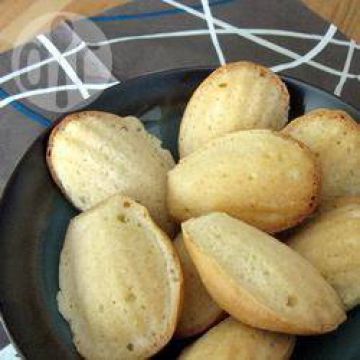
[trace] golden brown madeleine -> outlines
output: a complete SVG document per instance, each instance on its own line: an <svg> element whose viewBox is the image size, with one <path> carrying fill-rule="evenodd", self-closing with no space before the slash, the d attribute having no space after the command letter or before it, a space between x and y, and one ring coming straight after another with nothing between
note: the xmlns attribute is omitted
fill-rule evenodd
<svg viewBox="0 0 360 360"><path fill-rule="evenodd" d="M341 300L333 289L310 263L289 247L267 234L241 221L222 213L213 213L198 218L189 220L182 224L183 234L186 247L196 267L205 286L214 300L227 312L238 320L256 328L294 334L318 334L328 332L337 328L346 318Z"/></svg>
<svg viewBox="0 0 360 360"><path fill-rule="evenodd" d="M80 354L87 359L102 360L112 359L117 360L147 358L159 351L170 339L174 333L181 306L182 288L182 273L176 252L170 240L151 219L147 210L142 206L130 199L119 195L115 195L91 209L75 217L69 225L61 255L59 271L59 284L58 303L60 312L69 323L74 338L74 342Z"/></svg>
<svg viewBox="0 0 360 360"><path fill-rule="evenodd" d="M322 200L327 201L335 197L354 195L360 195L360 125L346 113L340 110L318 109L308 113L303 116L296 119L290 123L284 128L283 133L288 134L307 145L314 153L317 157L321 166L323 175Z"/></svg>
<svg viewBox="0 0 360 360"><path fill-rule="evenodd" d="M179 138L179 151L181 158L188 155L206 143L213 139L235 131L246 129L267 129L280 130L286 123L288 119L289 95L286 86L279 77L267 68L257 64L243 61L224 65L216 70L207 78L201 84L194 93L187 106L181 124Z"/></svg>
<svg viewBox="0 0 360 360"><path fill-rule="evenodd" d="M289 137L269 130L245 130L229 134L214 140L185 158L168 173L168 191L167 196L169 212L179 222L214 211L222 211L247 222L267 232L274 232L286 229L300 222L307 216L313 212L317 205L320 188L320 172L313 154L303 145Z"/></svg>
<svg viewBox="0 0 360 360"><path fill-rule="evenodd" d="M271 360L289 360L295 344L295 337L288 335L270 332L250 327L230 317L229 317L210 330L181 353L179 360Z"/></svg>
<svg viewBox="0 0 360 360"><path fill-rule="evenodd" d="M185 337L189 337L201 333L207 329L224 315L224 313L212 299L202 283L199 275L186 249L181 232L175 240L174 245L179 257L184 277L184 300L180 318L176 329L175 336L180 338Z"/></svg>
<svg viewBox="0 0 360 360"><path fill-rule="evenodd" d="M52 131L49 141L47 153L47 162L52 175L56 183L75 206L81 210L86 210L112 195L119 193L130 197L146 206L154 219L169 235L173 235L174 227L168 216L165 197L166 179L166 173L175 165L170 152L162 148L160 141L145 130L141 121L134 117L120 117L116 115L97 111L85 111L66 116Z"/></svg>
<svg viewBox="0 0 360 360"><path fill-rule="evenodd" d="M324 212L316 217L297 232L288 240L288 244L296 251L310 262L321 272L324 277L337 291L344 303L347 311L360 304L360 198L347 198L338 201L338 205L332 210Z"/></svg>

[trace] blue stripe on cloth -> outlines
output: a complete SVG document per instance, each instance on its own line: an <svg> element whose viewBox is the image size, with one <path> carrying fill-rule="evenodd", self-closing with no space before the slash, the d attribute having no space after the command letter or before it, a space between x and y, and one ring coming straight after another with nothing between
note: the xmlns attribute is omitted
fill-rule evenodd
<svg viewBox="0 0 360 360"><path fill-rule="evenodd" d="M136 14L127 14L108 16L98 16L90 17L89 19L95 22L123 21L140 19L158 17L163 16L174 15L179 14L185 11L181 9L173 8L174 9L161 10L157 11L147 12ZM216 6L232 2L235 0L215 0L213 1L209 1L209 6ZM188 6L194 9L202 9L202 4Z"/></svg>
<svg viewBox="0 0 360 360"><path fill-rule="evenodd" d="M24 115L31 120L45 127L47 127L51 125L52 124L51 120L50 120L39 113L36 112L20 102L16 101L14 101L9 105ZM0 89L0 99L3 99L11 95L1 88Z"/></svg>

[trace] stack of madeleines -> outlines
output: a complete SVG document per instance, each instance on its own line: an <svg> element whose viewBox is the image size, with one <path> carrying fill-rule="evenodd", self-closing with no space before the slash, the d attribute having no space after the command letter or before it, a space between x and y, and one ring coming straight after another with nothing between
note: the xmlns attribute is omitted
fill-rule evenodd
<svg viewBox="0 0 360 360"><path fill-rule="evenodd" d="M240 62L222 66L202 82L189 101L181 123L179 139L180 161L176 164L170 153L161 147L160 141L148 133L138 119L94 111L87 111L69 115L53 129L48 144L47 161L54 180L66 196L82 213L71 221L64 241L59 268L60 289L58 295L59 310L70 325L77 350L85 359L144 359L155 355L173 338L200 337L180 354L180 360L224 359L290 359L296 335L314 335L334 331L346 318L345 312L360 304L360 125L341 110L316 109L288 123L289 95L286 87L279 77L260 65L247 62ZM283 242L276 239L278 232L297 226ZM181 233L176 234L177 224L181 224Z"/></svg>

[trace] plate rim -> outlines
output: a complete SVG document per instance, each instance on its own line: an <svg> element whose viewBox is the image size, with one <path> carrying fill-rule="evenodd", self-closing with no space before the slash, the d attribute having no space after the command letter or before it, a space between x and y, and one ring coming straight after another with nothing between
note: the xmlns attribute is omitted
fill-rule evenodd
<svg viewBox="0 0 360 360"><path fill-rule="evenodd" d="M158 71L150 71L123 81L118 84L106 89L98 96L95 95L93 100L89 103L84 104L84 106L74 111L65 112L57 117L50 126L43 129L30 144L15 164L13 169L3 189L0 200L0 210L4 207L5 199L9 190L23 163L31 152L33 147L37 144L40 139L48 136L52 129L67 115L78 112L85 111L103 96L108 93L122 87L130 86L134 83L143 81L153 77L161 77L190 72L208 72L209 74L218 68L217 66L201 66L182 67ZM359 119L355 120L360 124L360 107L358 108L352 104L345 101L339 96L332 93L327 90L292 76L277 74L286 84L291 83L297 86L305 86L318 93L334 98L352 110L352 112L358 115ZM1 305L1 298L0 301L0 323L5 331L5 333L10 341L4 348L10 344L14 347L16 351L22 358L26 358L22 351L18 346L16 341L12 335Z"/></svg>

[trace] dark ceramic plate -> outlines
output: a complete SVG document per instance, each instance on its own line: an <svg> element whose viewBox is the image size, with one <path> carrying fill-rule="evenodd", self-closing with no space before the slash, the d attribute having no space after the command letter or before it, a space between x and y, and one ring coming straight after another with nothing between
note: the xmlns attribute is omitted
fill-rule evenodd
<svg viewBox="0 0 360 360"><path fill-rule="evenodd" d="M58 288L58 268L59 256L68 222L77 212L62 195L51 179L45 163L45 151L49 130L36 140L17 167L4 193L0 208L0 309L9 333L20 353L30 360L69 359L78 359L79 357L72 343L69 327L58 312L55 298ZM186 103L197 85L210 73L211 69L194 69L190 70L177 70L150 75L128 81L105 91L88 109L96 109L123 115L133 114L142 118L148 130L160 138L165 146L177 157L176 147L179 123ZM360 308L351 312L346 323L342 325L338 331L324 336L299 339L295 353L295 358L309 360L360 359ZM339 108L348 112L355 118L360 119L359 112L332 95L294 79L284 78L291 94L291 119L317 107ZM174 341L161 353L160 358L173 359L184 344Z"/></svg>

